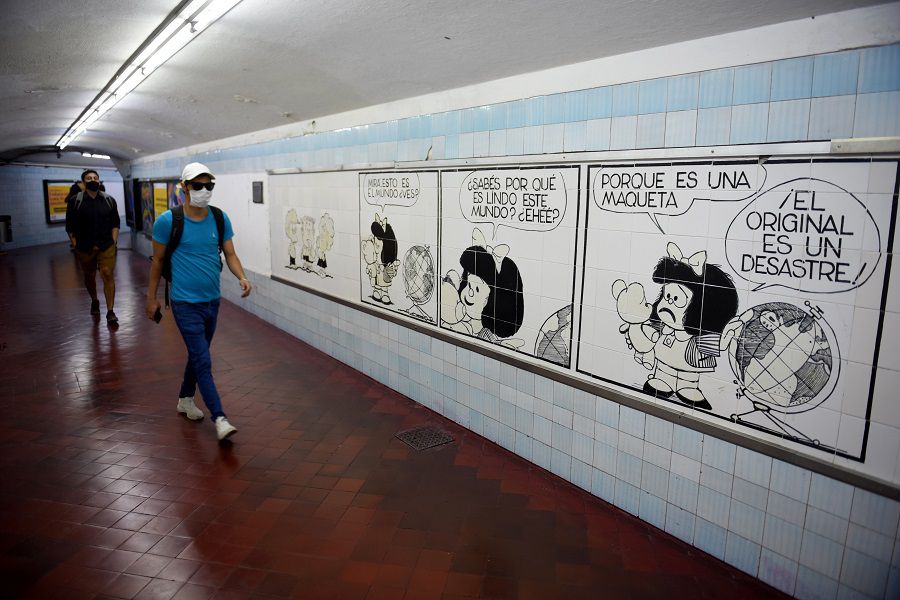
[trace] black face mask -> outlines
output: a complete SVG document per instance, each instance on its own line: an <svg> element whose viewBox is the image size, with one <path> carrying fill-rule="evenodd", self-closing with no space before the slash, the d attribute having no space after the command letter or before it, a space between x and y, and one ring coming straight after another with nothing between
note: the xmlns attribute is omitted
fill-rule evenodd
<svg viewBox="0 0 900 600"><path fill-rule="evenodd" d="M92 192L96 192L100 190L100 182L98 181L89 181L85 183L85 185L86 189Z"/></svg>

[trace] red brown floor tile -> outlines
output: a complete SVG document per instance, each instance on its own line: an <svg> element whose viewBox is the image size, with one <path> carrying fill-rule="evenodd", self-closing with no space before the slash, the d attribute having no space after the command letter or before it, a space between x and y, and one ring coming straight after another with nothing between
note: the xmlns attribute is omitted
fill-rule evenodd
<svg viewBox="0 0 900 600"><path fill-rule="evenodd" d="M231 443L218 444L209 419L191 423L174 411L186 353L169 312L158 326L142 316L148 260L123 250L116 272L118 329L92 318L75 261L63 244L0 254L0 548L0 578L8 597L86 599L375 598L643 598L647 597L772 598L778 592L588 494L450 422L224 301L213 348L215 375L228 416L240 430ZM431 451L413 452L394 437L397 432L425 423L439 424L454 436L455 442Z"/></svg>

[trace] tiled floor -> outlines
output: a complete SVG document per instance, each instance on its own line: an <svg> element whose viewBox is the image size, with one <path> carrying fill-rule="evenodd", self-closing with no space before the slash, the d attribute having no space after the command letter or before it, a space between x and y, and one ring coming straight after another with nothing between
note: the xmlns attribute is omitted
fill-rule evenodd
<svg viewBox="0 0 900 600"><path fill-rule="evenodd" d="M232 444L218 445L209 418L193 424L174 412L185 353L170 313L157 326L142 316L147 259L126 250L119 254L117 311L122 323L116 331L93 319L72 258L64 244L11 252L0 257L0 592L3 597L86 598L730 598L778 597L778 592L651 527L425 409L228 303L223 305L213 351L216 376L228 416L240 429ZM412 451L393 435L421 423L436 423L456 437L455 443L425 452Z"/></svg>

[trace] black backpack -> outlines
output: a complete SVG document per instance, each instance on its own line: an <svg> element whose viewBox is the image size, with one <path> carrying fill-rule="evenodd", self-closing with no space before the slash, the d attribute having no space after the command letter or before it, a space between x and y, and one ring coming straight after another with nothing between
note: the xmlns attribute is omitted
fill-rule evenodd
<svg viewBox="0 0 900 600"><path fill-rule="evenodd" d="M117 211L117 207L113 198L102 191L98 191L98 195L106 201L108 206L111 211ZM73 209L77 212L80 208L83 202L85 192L81 191L83 192L78 192L74 199L75 204Z"/></svg>
<svg viewBox="0 0 900 600"><path fill-rule="evenodd" d="M165 293L165 305L168 307L170 303L169 290L169 284L172 280L171 257L180 242L184 227L184 208L182 204L171 209L172 217L172 229L169 241L167 243L162 265L162 277L166 280ZM224 217L222 211L217 207L213 206L209 206L215 221L218 234L220 272L223 267L221 255L224 251L223 247L224 227Z"/></svg>

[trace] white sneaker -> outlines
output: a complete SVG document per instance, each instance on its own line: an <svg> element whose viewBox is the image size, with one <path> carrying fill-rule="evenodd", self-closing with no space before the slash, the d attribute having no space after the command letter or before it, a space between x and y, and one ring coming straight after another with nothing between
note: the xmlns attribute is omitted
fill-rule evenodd
<svg viewBox="0 0 900 600"><path fill-rule="evenodd" d="M193 397L185 397L183 398L179 398L177 406L177 412L186 415L188 419L196 421L203 419L204 413L195 405Z"/></svg>
<svg viewBox="0 0 900 600"><path fill-rule="evenodd" d="M230 424L226 417L219 417L215 419L215 424L218 440L223 440L229 437L238 431L234 426Z"/></svg>

